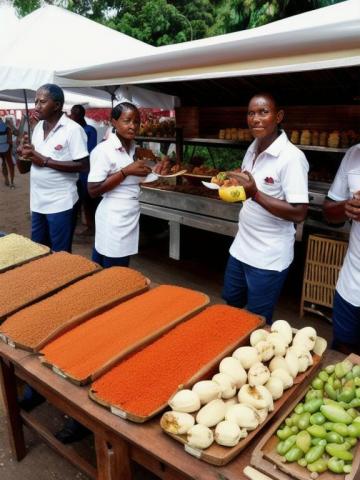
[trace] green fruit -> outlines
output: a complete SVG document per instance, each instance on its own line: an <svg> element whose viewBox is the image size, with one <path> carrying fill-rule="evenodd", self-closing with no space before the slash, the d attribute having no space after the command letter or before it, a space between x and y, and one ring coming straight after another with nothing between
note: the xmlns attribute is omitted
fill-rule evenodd
<svg viewBox="0 0 360 480"><path fill-rule="evenodd" d="M324 390L326 394L327 394L330 399L335 400L336 400L337 396L337 393L333 386L328 383L326 383L324 387Z"/></svg>
<svg viewBox="0 0 360 480"><path fill-rule="evenodd" d="M344 442L344 438L338 433L333 431L329 431L331 432L327 432L325 439L326 439L328 443L336 443L340 444Z"/></svg>
<svg viewBox="0 0 360 480"><path fill-rule="evenodd" d="M323 454L325 450L325 447L322 445L317 445L315 446L314 446L307 452L305 456L305 461L306 459L307 463L312 463L319 459Z"/></svg>
<svg viewBox="0 0 360 480"><path fill-rule="evenodd" d="M352 423L352 418L342 407L335 405L322 405L320 408L321 413L329 420L333 422L348 424Z"/></svg>
<svg viewBox="0 0 360 480"><path fill-rule="evenodd" d="M319 378L324 382L328 381L329 375L326 371L327 370L322 370L318 375Z"/></svg>
<svg viewBox="0 0 360 480"><path fill-rule="evenodd" d="M327 465L329 470L335 473L344 473L344 466L345 464L343 460L339 460L338 458L334 457L333 457L328 460L328 465Z"/></svg>
<svg viewBox="0 0 360 480"><path fill-rule="evenodd" d="M333 457L346 461L352 461L353 459L353 454L350 452L344 447L345 443L343 444L335 444L331 443L333 444L327 444L325 448L327 453Z"/></svg>
<svg viewBox="0 0 360 480"><path fill-rule="evenodd" d="M335 371L335 365L331 364L325 367L325 371L330 375Z"/></svg>
<svg viewBox="0 0 360 480"><path fill-rule="evenodd" d="M313 437L325 439L327 433L324 427L320 425L311 425L311 426L307 428L307 430L310 434Z"/></svg>
<svg viewBox="0 0 360 480"><path fill-rule="evenodd" d="M324 382L318 377L317 377L312 381L311 385L314 389L318 390L322 390L324 387Z"/></svg>
<svg viewBox="0 0 360 480"><path fill-rule="evenodd" d="M327 469L327 462L325 459L321 458L320 458L314 462L307 465L308 470L311 472L322 473L326 471Z"/></svg>
<svg viewBox="0 0 360 480"><path fill-rule="evenodd" d="M304 412L304 413L300 415L300 417L298 421L298 427L300 430L304 430L309 426L310 418L311 415L310 412Z"/></svg>
<svg viewBox="0 0 360 480"><path fill-rule="evenodd" d="M311 435L306 430L302 430L304 431L299 432L296 438L296 446L302 450L305 454L311 447Z"/></svg>
<svg viewBox="0 0 360 480"><path fill-rule="evenodd" d="M317 412L313 414L312 414L310 418L310 423L313 425L322 425L325 423L326 419L322 413L321 412Z"/></svg>
<svg viewBox="0 0 360 480"><path fill-rule="evenodd" d="M303 457L304 453L301 449L295 446L296 447L292 447L285 455L285 457L286 461L290 462L294 462L299 460L299 459Z"/></svg>
<svg viewBox="0 0 360 480"><path fill-rule="evenodd" d="M333 431L339 434L344 437L348 436L348 429L347 425L340 423L333 423L332 431Z"/></svg>
<svg viewBox="0 0 360 480"><path fill-rule="evenodd" d="M302 403L300 403L295 407L294 412L297 414L302 414L304 410L304 404Z"/></svg>
<svg viewBox="0 0 360 480"><path fill-rule="evenodd" d="M288 426L286 426L282 429L277 431L277 435L280 440L284 440L293 435L293 432L292 432L290 427Z"/></svg>
<svg viewBox="0 0 360 480"><path fill-rule="evenodd" d="M323 403L323 400L318 398L319 399L313 399L306 402L303 407L304 412L307 412L314 413L318 411Z"/></svg>

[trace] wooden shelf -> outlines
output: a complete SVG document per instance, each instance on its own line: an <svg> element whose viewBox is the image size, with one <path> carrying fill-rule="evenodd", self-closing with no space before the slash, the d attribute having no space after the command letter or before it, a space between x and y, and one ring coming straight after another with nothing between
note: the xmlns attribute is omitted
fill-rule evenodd
<svg viewBox="0 0 360 480"><path fill-rule="evenodd" d="M247 147L250 142L247 142L235 140L229 140L214 138L197 138L184 138L183 143L189 145L199 145L211 147L227 147L232 148ZM318 146L306 145L295 145L302 150L315 151L327 153L344 153L351 147L345 148L335 148ZM176 141L175 137L146 137L140 136L135 139L141 141L153 142L162 143L175 143Z"/></svg>

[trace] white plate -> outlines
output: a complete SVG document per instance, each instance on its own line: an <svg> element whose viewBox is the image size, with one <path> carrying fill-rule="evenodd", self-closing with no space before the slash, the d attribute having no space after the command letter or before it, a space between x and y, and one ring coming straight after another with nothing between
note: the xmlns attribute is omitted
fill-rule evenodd
<svg viewBox="0 0 360 480"><path fill-rule="evenodd" d="M158 180L159 176L156 174L152 172L147 175L141 183L148 183L153 182L157 180Z"/></svg>
<svg viewBox="0 0 360 480"><path fill-rule="evenodd" d="M213 190L217 190L221 187L219 185L214 183L203 181L202 180L202 184L206 187Z"/></svg>

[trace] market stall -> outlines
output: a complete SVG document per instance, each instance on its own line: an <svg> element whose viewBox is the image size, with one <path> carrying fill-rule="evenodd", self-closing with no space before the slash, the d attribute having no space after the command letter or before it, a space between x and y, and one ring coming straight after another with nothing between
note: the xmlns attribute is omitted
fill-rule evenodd
<svg viewBox="0 0 360 480"><path fill-rule="evenodd" d="M155 90L178 96L182 104L176 111L177 137L156 138L157 142L176 142L178 161L182 160L183 146L210 148L216 165L216 148L246 149L249 144L239 133L246 128L245 117L246 105L251 95L258 91L274 91L285 110L284 128L295 144L304 151L311 166L309 178L310 212L305 225L315 232L336 232L322 221L321 206L342 157L350 145L359 141L359 74L360 54L359 43L360 7L357 1L349 0L332 6L309 12L246 31L158 48L146 56L57 72L59 76L75 81L80 85L100 85L116 83L142 85ZM213 203L204 198L205 188L196 197L181 186L181 189L144 189L141 205L144 214L168 220L170 224L170 256L178 259L180 255L180 224L210 230L211 221L217 231L222 230L227 235L234 235L236 228L225 222L221 225L221 216L213 214ZM346 236L348 230L346 226L335 231ZM154 141L153 137L139 137L140 142ZM238 206L233 208L231 221L235 220Z"/></svg>

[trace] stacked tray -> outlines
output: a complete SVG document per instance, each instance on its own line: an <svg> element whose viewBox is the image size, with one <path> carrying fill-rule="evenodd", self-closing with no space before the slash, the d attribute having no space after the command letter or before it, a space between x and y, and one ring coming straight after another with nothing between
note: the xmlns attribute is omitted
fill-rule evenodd
<svg viewBox="0 0 360 480"><path fill-rule="evenodd" d="M95 264L84 257L63 252L58 252L33 261L20 266L14 269L6 271L0 275L0 322L10 315L30 304L40 300L66 286L100 269L99 265Z"/></svg>
<svg viewBox="0 0 360 480"><path fill-rule="evenodd" d="M112 267L95 273L63 289L57 293L41 301L22 309L6 319L0 328L0 337L7 343L12 346L25 349L30 351L37 352L50 341L94 315L98 314L127 299L148 289L149 281L140 273L132 269L123 267Z"/></svg>
<svg viewBox="0 0 360 480"><path fill-rule="evenodd" d="M0 273L12 268L22 265L22 264L35 259L41 257L50 253L50 248L46 246L36 243L27 238L17 234L12 233L0 238L0 250L1 254L0 259Z"/></svg>
<svg viewBox="0 0 360 480"><path fill-rule="evenodd" d="M162 285L120 304L105 312L89 319L48 344L40 353L44 356L40 359L44 364L74 383L82 385L94 380L107 371L123 357L149 343L174 326L204 308L209 302L208 296L199 292L176 286Z"/></svg>
<svg viewBox="0 0 360 480"><path fill-rule="evenodd" d="M248 340L250 333L264 323L263 318L240 309L224 305L215 305L209 307L176 327L144 349L126 359L91 385L90 396L93 400L111 410L114 414L135 422L144 422L166 408L169 397L183 386L190 386L210 373L217 365L220 359L239 345Z"/></svg>

